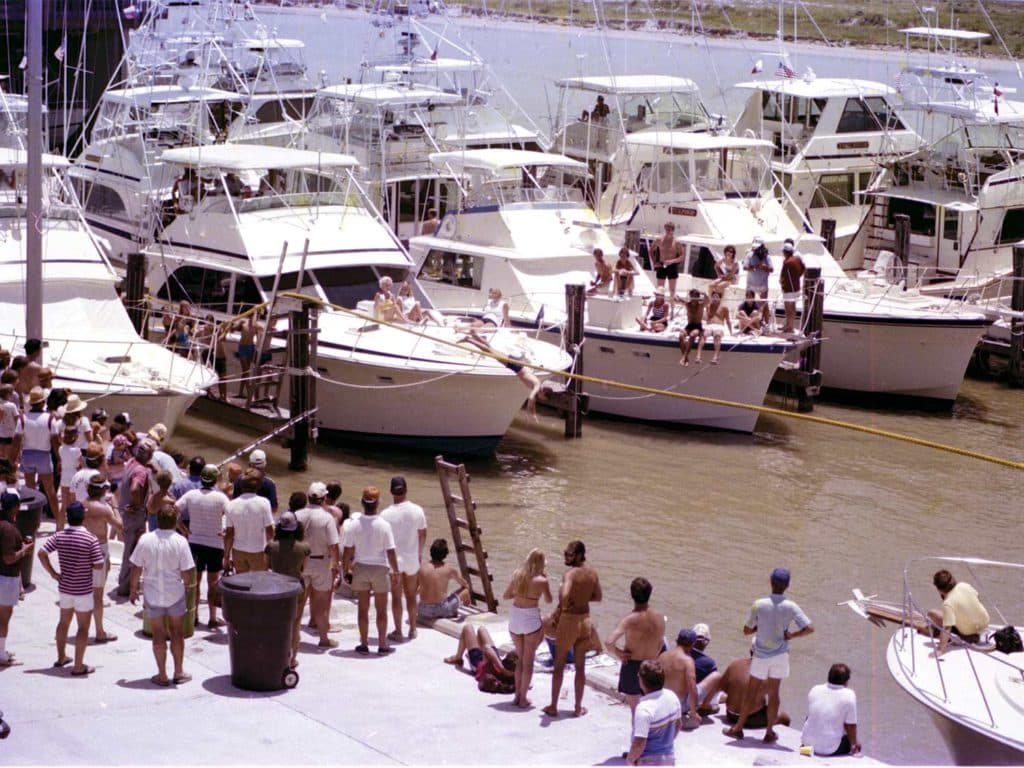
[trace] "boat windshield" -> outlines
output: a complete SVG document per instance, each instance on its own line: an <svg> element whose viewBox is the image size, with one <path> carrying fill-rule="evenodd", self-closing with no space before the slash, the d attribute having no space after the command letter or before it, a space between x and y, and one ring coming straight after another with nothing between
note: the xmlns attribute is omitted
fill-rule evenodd
<svg viewBox="0 0 1024 768"><path fill-rule="evenodd" d="M568 171L564 168L551 166L531 166L529 167L504 169L498 179L484 181L475 186L475 195L472 195L472 204L477 205L493 203L504 204L526 202L559 202L582 203L586 177L579 172Z"/></svg>
<svg viewBox="0 0 1024 768"><path fill-rule="evenodd" d="M757 148L733 149L687 151L668 156L653 163L644 164L640 173L640 187L652 193L667 195L706 194L710 193L723 194L728 197L756 195L763 187L768 173L768 164L761 150Z"/></svg>
<svg viewBox="0 0 1024 768"><path fill-rule="evenodd" d="M395 287L393 292L397 294L399 286L409 278L408 267L359 265L343 267L328 267L315 269L314 274L326 298L330 303L350 309L356 309L360 301L372 301L379 288L379 279L384 276L392 277ZM416 299L425 306L428 304L417 283L410 279Z"/></svg>

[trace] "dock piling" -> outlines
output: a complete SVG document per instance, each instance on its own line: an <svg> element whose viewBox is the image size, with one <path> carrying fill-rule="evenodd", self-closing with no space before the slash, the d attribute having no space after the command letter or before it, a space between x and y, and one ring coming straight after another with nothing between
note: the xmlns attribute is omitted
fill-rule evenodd
<svg viewBox="0 0 1024 768"><path fill-rule="evenodd" d="M567 323L566 328L566 350L574 359L573 371L577 374L583 374L582 349L584 329L585 286L578 284L565 286ZM582 381L575 377L568 381L566 386L567 402L565 413L565 438L578 438L582 436Z"/></svg>
<svg viewBox="0 0 1024 768"><path fill-rule="evenodd" d="M894 279L889 282L896 283L903 282L903 291L907 289L909 266L910 228L910 217L906 214L895 214L895 238L893 267Z"/></svg>
<svg viewBox="0 0 1024 768"><path fill-rule="evenodd" d="M131 322L137 333L144 338L148 338L147 317L147 309L145 299L145 279L147 268L147 260L145 255L141 253L132 253L127 256L125 287L126 300L125 305Z"/></svg>
<svg viewBox="0 0 1024 768"><path fill-rule="evenodd" d="M317 309L311 302L303 302L301 310L290 312L288 355L290 374L290 396L289 409L292 414L303 414L314 408L316 377L310 374L311 369L315 370L315 360L311 352L315 347L313 341L316 335ZM308 449L312 431L311 419L307 416L294 425L290 448L289 470L306 471L308 464Z"/></svg>
<svg viewBox="0 0 1024 768"><path fill-rule="evenodd" d="M1007 375L1009 385L1016 388L1024 387L1024 329L1024 322L1021 318L1021 313L1024 313L1024 246L1018 245L1013 248L1013 268L1011 302L1011 308L1015 314L1010 321L1010 350L1009 367Z"/></svg>

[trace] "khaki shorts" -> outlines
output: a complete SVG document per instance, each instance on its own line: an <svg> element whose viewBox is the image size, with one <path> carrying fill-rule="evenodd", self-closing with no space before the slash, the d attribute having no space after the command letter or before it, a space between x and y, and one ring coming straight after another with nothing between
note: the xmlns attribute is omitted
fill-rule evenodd
<svg viewBox="0 0 1024 768"><path fill-rule="evenodd" d="M94 610L94 598L91 592L87 595L71 595L63 593L59 593L59 598L58 605L61 610L72 610L78 613L90 612Z"/></svg>
<svg viewBox="0 0 1024 768"><path fill-rule="evenodd" d="M232 559L234 567L236 573L244 573L248 572L268 570L267 558L266 554L262 552L251 553L237 550L232 550Z"/></svg>
<svg viewBox="0 0 1024 768"><path fill-rule="evenodd" d="M333 575L330 569L330 562L326 557L321 559L316 559L310 558L307 562L306 570L304 574L311 589L319 592L330 591L333 586Z"/></svg>
<svg viewBox="0 0 1024 768"><path fill-rule="evenodd" d="M109 569L109 558L106 558L103 568L92 572L93 576L92 585L94 589L105 587L107 576Z"/></svg>
<svg viewBox="0 0 1024 768"><path fill-rule="evenodd" d="M371 565L359 563L355 563L353 570L353 576L351 585L353 592L370 591L377 593L386 593L390 591L390 570L388 565Z"/></svg>

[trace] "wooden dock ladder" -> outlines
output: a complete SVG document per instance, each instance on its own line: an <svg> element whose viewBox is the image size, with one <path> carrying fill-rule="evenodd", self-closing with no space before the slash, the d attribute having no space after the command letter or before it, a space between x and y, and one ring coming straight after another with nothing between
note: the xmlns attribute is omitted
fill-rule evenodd
<svg viewBox="0 0 1024 768"><path fill-rule="evenodd" d="M453 538L454 547L462 576L470 585L471 602L475 605L478 599L484 601L491 612L495 612L498 604L493 591L493 578L487 567L487 553L482 547L481 530L476 521L476 504L472 500L469 485L470 478L463 463L456 465L445 461L443 456L439 455L434 458ZM452 495L452 480L457 478L460 495ZM477 567L470 566L466 553L474 553ZM457 504L462 505L465 517L459 518ZM468 532L471 544L464 543L464 532ZM482 587L478 591L474 585L475 576Z"/></svg>

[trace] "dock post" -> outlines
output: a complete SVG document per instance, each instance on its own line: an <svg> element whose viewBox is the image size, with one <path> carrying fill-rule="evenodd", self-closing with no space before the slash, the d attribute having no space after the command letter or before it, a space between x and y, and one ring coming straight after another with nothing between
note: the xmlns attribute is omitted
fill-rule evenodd
<svg viewBox="0 0 1024 768"><path fill-rule="evenodd" d="M1013 249L1013 268L1011 302L1011 308L1015 314L1011 320L1010 325L1011 330L1008 381L1009 385L1016 388L1024 387L1024 328L1024 322L1021 318L1020 313L1024 312L1024 246L1017 245Z"/></svg>
<svg viewBox="0 0 1024 768"><path fill-rule="evenodd" d="M904 291L907 287L909 259L910 233L910 217L906 214L895 214L894 274L896 279L890 282L897 283L902 279Z"/></svg>
<svg viewBox="0 0 1024 768"><path fill-rule="evenodd" d="M304 302L301 310L290 312L289 325L288 363L290 371L289 406L291 414L303 414L311 408L310 397L311 378L309 374L311 328L310 319L310 303ZM293 471L306 471L308 464L308 448L310 436L310 418L305 418L294 424L290 450L289 469Z"/></svg>
<svg viewBox="0 0 1024 768"><path fill-rule="evenodd" d="M836 221L835 219L826 218L821 221L821 236L824 242L825 247L829 254L835 257L835 243Z"/></svg>
<svg viewBox="0 0 1024 768"><path fill-rule="evenodd" d="M582 349L584 329L585 285L568 283L565 287L567 323L566 332L566 350L574 359L573 371L578 374L583 374ZM565 417L565 438L578 438L582 436L582 382L574 377L567 382L566 391L568 396Z"/></svg>
<svg viewBox="0 0 1024 768"><path fill-rule="evenodd" d="M801 319L804 336L813 342L801 354L800 371L805 375L809 385L798 387L798 411L807 413L813 409L813 395L819 391L822 374L820 370L823 318L824 285L822 280L820 267L810 267L805 272L803 286L803 309L804 315Z"/></svg>
<svg viewBox="0 0 1024 768"><path fill-rule="evenodd" d="M147 269L147 260L145 255L141 253L130 253L127 258L125 285L126 300L125 305L131 322L137 333L145 339L148 339L148 331L146 318L147 310L145 299L145 277Z"/></svg>

